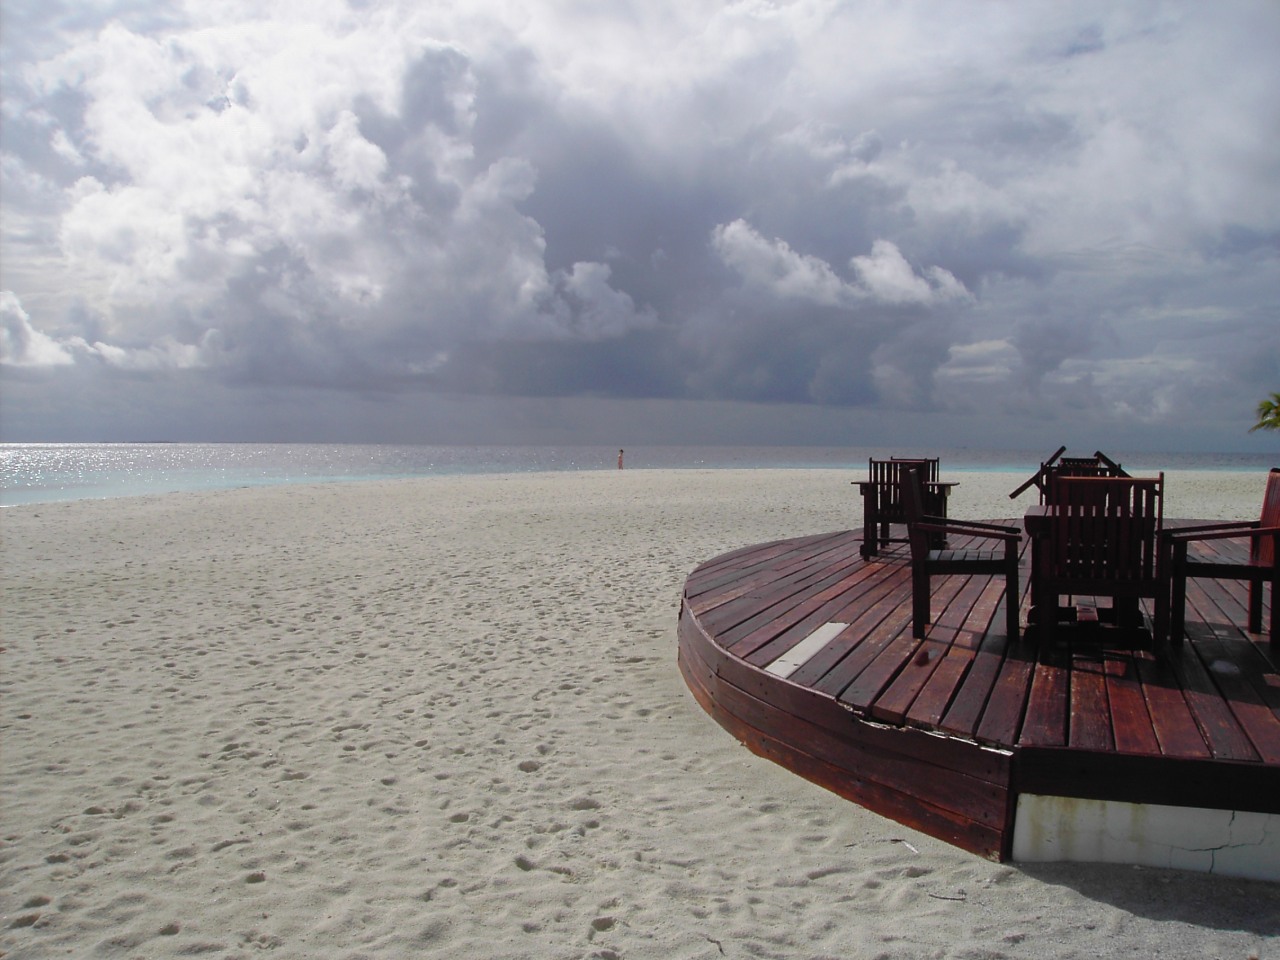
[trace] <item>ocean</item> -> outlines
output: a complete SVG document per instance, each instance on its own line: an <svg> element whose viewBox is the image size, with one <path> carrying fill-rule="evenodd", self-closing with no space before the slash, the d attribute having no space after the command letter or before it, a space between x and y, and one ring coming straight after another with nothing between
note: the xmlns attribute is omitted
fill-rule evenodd
<svg viewBox="0 0 1280 960"><path fill-rule="evenodd" d="M428 476L617 469L618 448L598 446L457 446L326 444L0 444L0 506L284 484L325 483ZM940 456L942 472L993 471L1031 474L1052 451L895 449L874 447L740 447L640 446L626 450L625 469L653 469L848 468L853 479L864 474L868 457ZM1266 471L1277 458L1264 454L1134 454L1106 451L1133 472L1181 469ZM1079 456L1094 451L1071 451Z"/></svg>

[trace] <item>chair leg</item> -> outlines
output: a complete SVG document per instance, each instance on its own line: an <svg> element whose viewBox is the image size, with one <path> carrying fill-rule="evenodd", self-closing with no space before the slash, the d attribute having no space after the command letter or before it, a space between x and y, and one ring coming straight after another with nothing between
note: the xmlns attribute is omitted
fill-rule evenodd
<svg viewBox="0 0 1280 960"><path fill-rule="evenodd" d="M1021 635L1018 597L1016 584L1012 584L1006 590L1005 602L1006 606L1006 633L1009 640L1014 641L1020 639Z"/></svg>
<svg viewBox="0 0 1280 960"><path fill-rule="evenodd" d="M1271 603L1269 636L1271 646L1275 652L1280 653L1280 623L1277 619L1277 600L1280 596L1280 555L1275 559L1278 565L1272 567L1270 599ZM1261 609L1261 598L1263 587L1261 581L1258 585L1258 604Z"/></svg>
<svg viewBox="0 0 1280 960"><path fill-rule="evenodd" d="M1154 616L1152 632L1152 651L1157 659L1165 659L1170 653L1169 631L1170 584L1166 582L1158 592L1154 602Z"/></svg>
<svg viewBox="0 0 1280 960"><path fill-rule="evenodd" d="M1171 650L1180 648L1185 638L1186 572L1185 567L1187 548L1185 543L1174 543L1171 564L1172 569L1169 619L1168 644Z"/></svg>
<svg viewBox="0 0 1280 960"><path fill-rule="evenodd" d="M1262 575L1260 571L1249 579L1248 614L1248 631L1255 633L1260 633L1262 629L1262 590L1263 584Z"/></svg>
<svg viewBox="0 0 1280 960"><path fill-rule="evenodd" d="M912 576L912 634L914 638L924 638L930 619L930 596L931 586L928 572L922 569L913 569Z"/></svg>
<svg viewBox="0 0 1280 960"><path fill-rule="evenodd" d="M1051 603L1042 603L1039 616L1037 630L1041 645L1047 650L1056 644L1056 632L1058 611L1057 602L1058 597L1054 596ZM1042 595L1041 600L1047 599Z"/></svg>
<svg viewBox="0 0 1280 960"><path fill-rule="evenodd" d="M1135 598L1117 598L1112 602L1116 609L1117 619L1117 625L1126 631L1131 633L1140 629L1143 625L1144 620L1139 603Z"/></svg>
<svg viewBox="0 0 1280 960"><path fill-rule="evenodd" d="M863 506L864 520L863 530L864 536L861 554L865 560L878 554L878 544L879 524L874 495L870 493L865 493Z"/></svg>
<svg viewBox="0 0 1280 960"><path fill-rule="evenodd" d="M1006 632L1008 638L1011 642L1020 638L1020 597L1016 546L1006 545Z"/></svg>

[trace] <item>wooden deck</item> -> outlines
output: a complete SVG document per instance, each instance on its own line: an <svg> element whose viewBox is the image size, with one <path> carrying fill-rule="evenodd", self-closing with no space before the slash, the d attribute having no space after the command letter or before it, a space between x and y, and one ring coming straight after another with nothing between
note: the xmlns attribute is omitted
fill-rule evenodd
<svg viewBox="0 0 1280 960"><path fill-rule="evenodd" d="M874 811L989 858L1010 859L1019 798L1031 795L1280 815L1280 652L1246 629L1245 584L1200 579L1188 582L1187 640L1166 663L1145 650L1120 647L1115 629L1087 621L1062 631L1058 648L1042 650L1031 638L1005 636L1002 581L985 576L941 576L933 579L932 624L923 641L911 638L910 562L904 548L891 548L868 561L859 557L860 529L751 546L710 560L693 571L685 584L679 627L679 663L686 682L701 706L754 751ZM1025 622L1030 571L1024 536L1019 600ZM1217 551L1245 550L1236 541L1219 541Z"/></svg>

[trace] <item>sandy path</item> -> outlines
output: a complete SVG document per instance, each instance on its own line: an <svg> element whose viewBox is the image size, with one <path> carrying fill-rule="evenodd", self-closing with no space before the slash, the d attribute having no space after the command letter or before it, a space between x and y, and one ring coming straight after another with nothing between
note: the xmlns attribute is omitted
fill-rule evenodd
<svg viewBox="0 0 1280 960"><path fill-rule="evenodd" d="M635 471L267 489L35 506L2 511L4 652L0 659L0 946L13 958L67 956L673 958L1279 956L1280 885L1125 867L995 865L873 815L751 755L696 707L675 667L676 604L685 575L705 558L743 544L858 525L845 471ZM1257 511L1262 481L1243 474L1170 475L1170 515L1246 516ZM962 473L952 513L977 518L1021 513L1004 495L1019 478Z"/></svg>

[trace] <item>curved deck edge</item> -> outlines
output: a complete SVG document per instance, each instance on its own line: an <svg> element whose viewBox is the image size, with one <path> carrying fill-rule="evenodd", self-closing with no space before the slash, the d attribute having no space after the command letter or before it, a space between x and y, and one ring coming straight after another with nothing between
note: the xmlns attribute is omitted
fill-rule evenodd
<svg viewBox="0 0 1280 960"><path fill-rule="evenodd" d="M1064 751L987 745L910 725L892 726L869 720L830 696L775 676L723 650L682 599L678 627L678 665L689 691L704 710L751 751L871 811L995 862L1109 862L1193 870L1253 879L1280 880L1280 769L1268 767L1260 796L1257 765L1248 770L1218 761L1193 762L1088 754L1067 756ZM1223 809L1219 802L1227 794L1242 810ZM1106 773L1123 768L1120 789Z"/></svg>
<svg viewBox="0 0 1280 960"><path fill-rule="evenodd" d="M724 653L704 631L686 608L681 615L679 629L679 668L694 698L712 717L753 752L879 814L991 860L1008 859L1014 805L1009 791L1010 753L914 729L890 727L861 719L831 698L766 675Z"/></svg>

